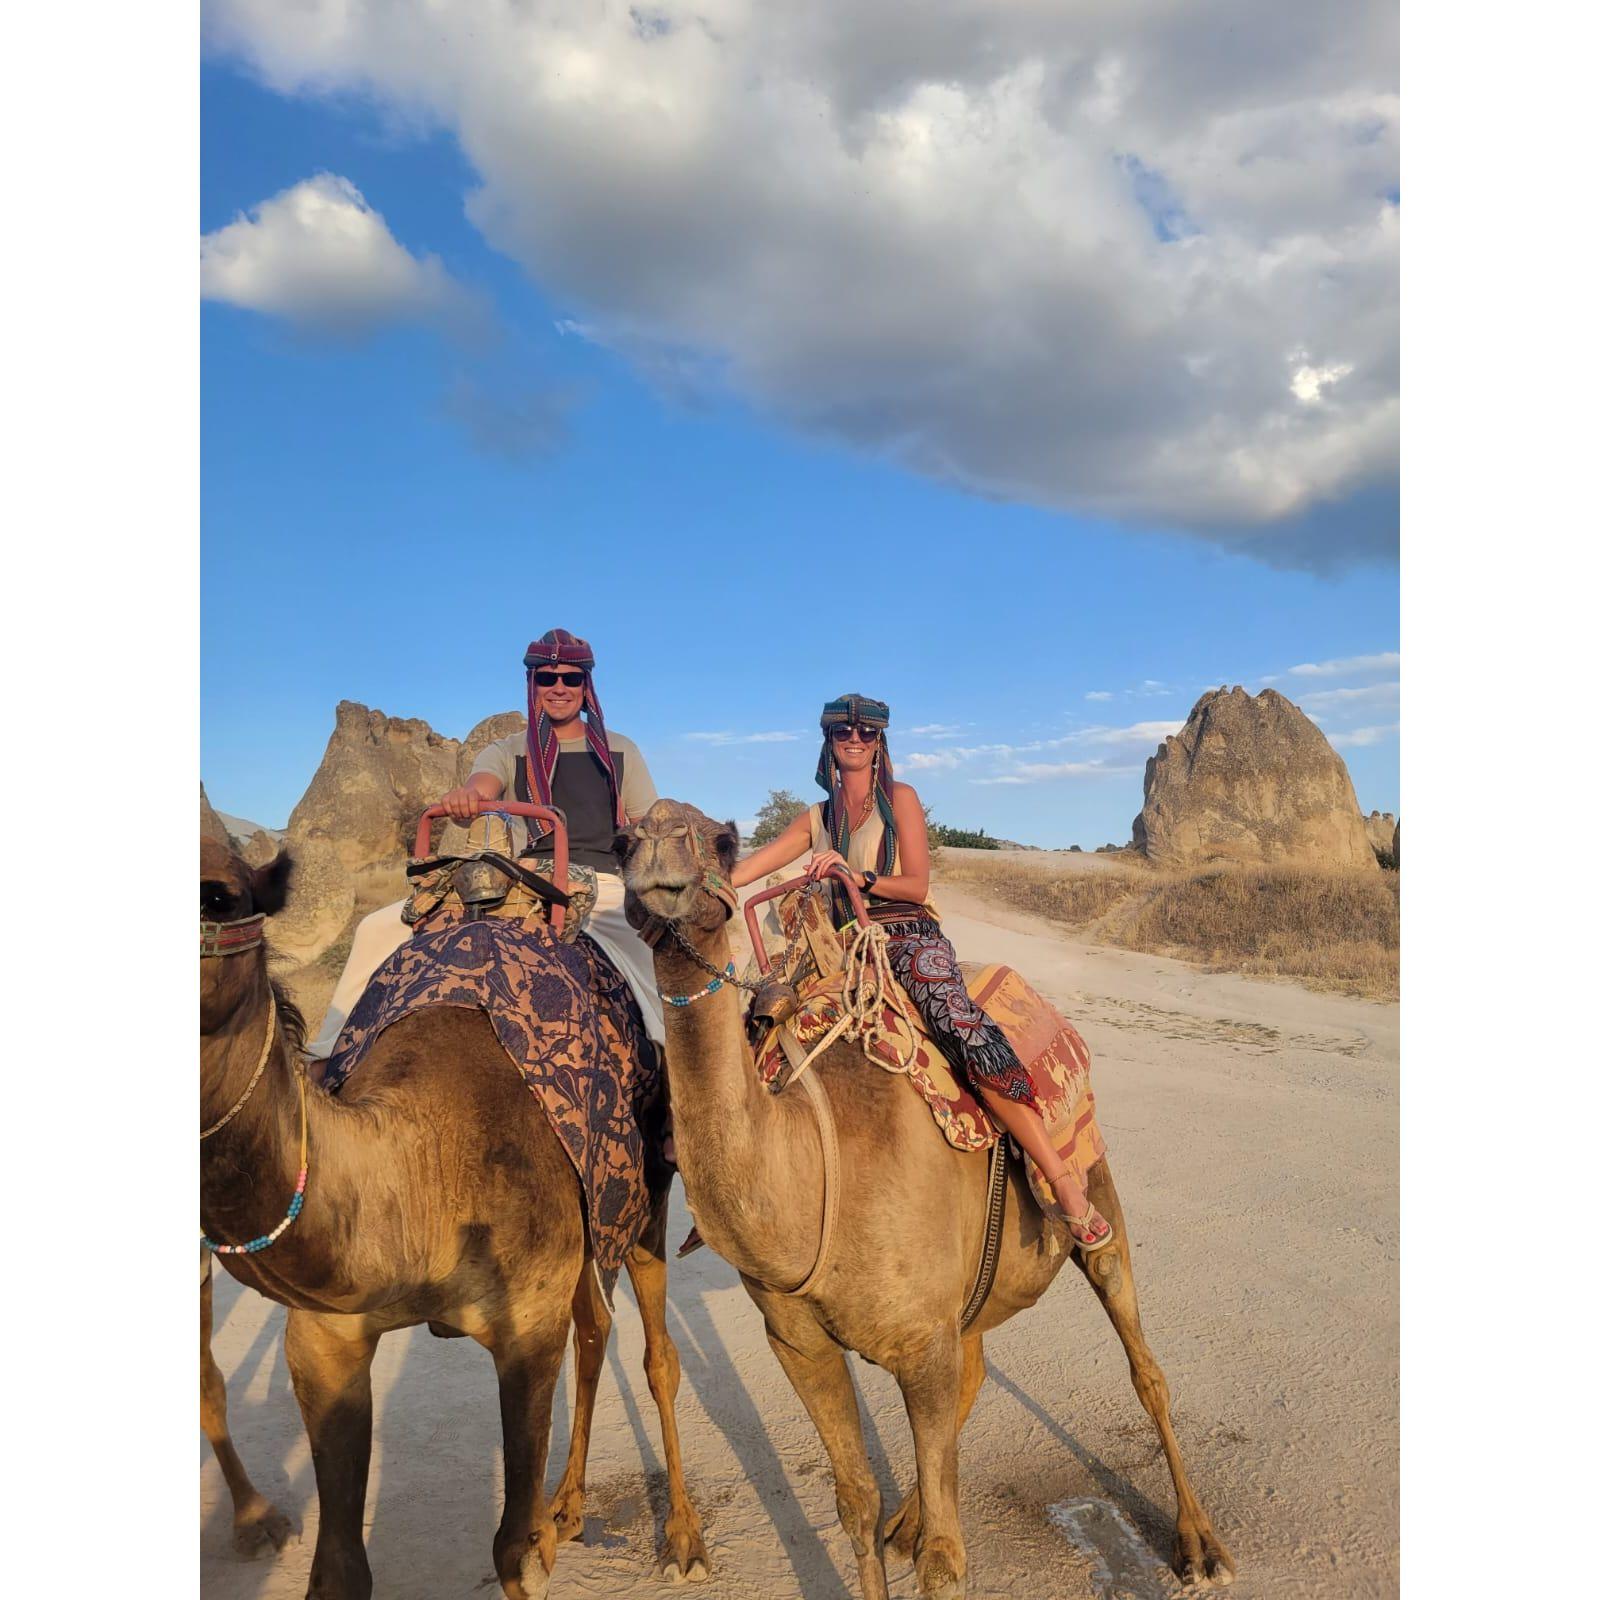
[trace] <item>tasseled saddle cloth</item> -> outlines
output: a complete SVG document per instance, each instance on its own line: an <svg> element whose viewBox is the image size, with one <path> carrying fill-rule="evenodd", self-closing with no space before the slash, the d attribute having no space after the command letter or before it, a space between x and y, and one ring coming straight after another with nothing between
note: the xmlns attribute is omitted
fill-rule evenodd
<svg viewBox="0 0 1600 1600"><path fill-rule="evenodd" d="M885 984L882 998L873 995L874 1020L857 1018L861 963L853 924L840 939L822 913L820 898L798 894L783 897L779 908L799 992L798 1010L786 1022L769 1030L758 1047L757 1068L768 1089L780 1092L827 1036L853 1035L874 1064L907 1077L924 1099L950 1146L963 1151L987 1151L999 1135L992 1117L928 1035L909 996L885 969L869 975ZM962 963L962 975L971 998L997 1023L1029 1072L1049 1138L1078 1183L1107 1150L1096 1121L1088 1048L1074 1027L1015 970L1003 965ZM1058 1208L1052 1189L1029 1157L1025 1165L1036 1200L1053 1214Z"/></svg>

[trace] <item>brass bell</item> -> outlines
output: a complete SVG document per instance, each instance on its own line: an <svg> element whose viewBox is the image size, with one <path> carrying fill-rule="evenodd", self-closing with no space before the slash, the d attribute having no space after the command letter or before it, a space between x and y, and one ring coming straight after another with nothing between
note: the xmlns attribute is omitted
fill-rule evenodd
<svg viewBox="0 0 1600 1600"><path fill-rule="evenodd" d="M749 1012L753 1020L780 1025L794 1015L798 1008L798 993L790 982L775 976L768 976L755 993Z"/></svg>

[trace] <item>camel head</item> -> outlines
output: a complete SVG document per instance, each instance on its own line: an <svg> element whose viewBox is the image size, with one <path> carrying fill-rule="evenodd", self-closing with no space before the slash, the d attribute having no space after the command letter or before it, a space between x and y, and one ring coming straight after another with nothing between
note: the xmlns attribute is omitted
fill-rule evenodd
<svg viewBox="0 0 1600 1600"><path fill-rule="evenodd" d="M652 925L668 924L708 932L721 928L736 907L737 900L728 882L740 849L737 826L734 822L716 823L690 804L659 798L642 817L617 837L626 891L624 906L629 923L649 939Z"/></svg>
<svg viewBox="0 0 1600 1600"><path fill-rule="evenodd" d="M284 906L292 870L292 859L283 851L268 864L252 869L225 845L203 835L200 850L200 918L202 925L234 924L261 914L272 916ZM261 945L235 955L201 959L201 1033L215 1032L255 988L252 980L265 958Z"/></svg>

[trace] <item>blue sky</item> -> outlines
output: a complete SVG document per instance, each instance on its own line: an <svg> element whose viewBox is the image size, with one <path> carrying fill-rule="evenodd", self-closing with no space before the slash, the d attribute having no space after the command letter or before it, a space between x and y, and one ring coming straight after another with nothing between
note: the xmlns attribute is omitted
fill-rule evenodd
<svg viewBox="0 0 1600 1600"><path fill-rule="evenodd" d="M1140 800L1143 761L1207 686L1272 682L1318 717L1345 755L1363 808L1398 808L1398 578L1392 558L1392 478L1370 468L1279 514L1226 504L1188 469L1138 503L1152 473L1119 500L1116 474L1056 461L1047 407L985 433L969 395L943 416L874 384L884 361L853 370L851 352L773 351L731 283L701 303L655 304L650 255L615 220L639 214L637 193L604 216L631 276L584 278L495 198L511 178L466 121L318 64L314 86L294 80L293 37L250 41L248 16L203 67L201 233L213 236L250 217L213 250L202 308L202 776L221 810L280 825L312 776L342 697L461 736L480 717L521 704L524 643L555 623L592 639L608 721L640 742L662 791L746 819L773 786L810 796L818 703L849 688L891 701L896 762L943 820L1047 846L1125 841ZM325 215L380 236L351 292L342 265L300 276L260 206L324 174ZM1311 406L1362 381L1365 367L1307 347L1285 404ZM1107 391L1104 455L1125 449L1128 429ZM1164 177L1159 192L1203 230L1207 213ZM1062 438L1102 426L1092 413L1060 421ZM774 322L806 314L799 298L770 305Z"/></svg>

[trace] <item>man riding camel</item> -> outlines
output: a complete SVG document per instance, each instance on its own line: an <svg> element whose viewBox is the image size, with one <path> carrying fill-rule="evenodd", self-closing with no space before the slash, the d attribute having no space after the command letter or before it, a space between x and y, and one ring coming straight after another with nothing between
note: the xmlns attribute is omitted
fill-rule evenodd
<svg viewBox="0 0 1600 1600"><path fill-rule="evenodd" d="M485 746L464 784L439 798L451 818L465 825L505 796L559 808L566 817L571 862L593 868L598 892L585 929L618 968L638 1002L648 1034L659 1045L665 1035L651 952L622 913L624 888L612 846L618 830L647 811L658 797L644 758L632 741L606 727L593 680L594 654L587 642L557 627L529 645L524 657L527 680L528 729ZM347 962L330 1001L323 1029L306 1053L325 1058L331 1054L344 1023L376 969L412 935L401 917L402 901L371 913L358 925ZM519 853L528 836L523 818L512 818L513 837Z"/></svg>

